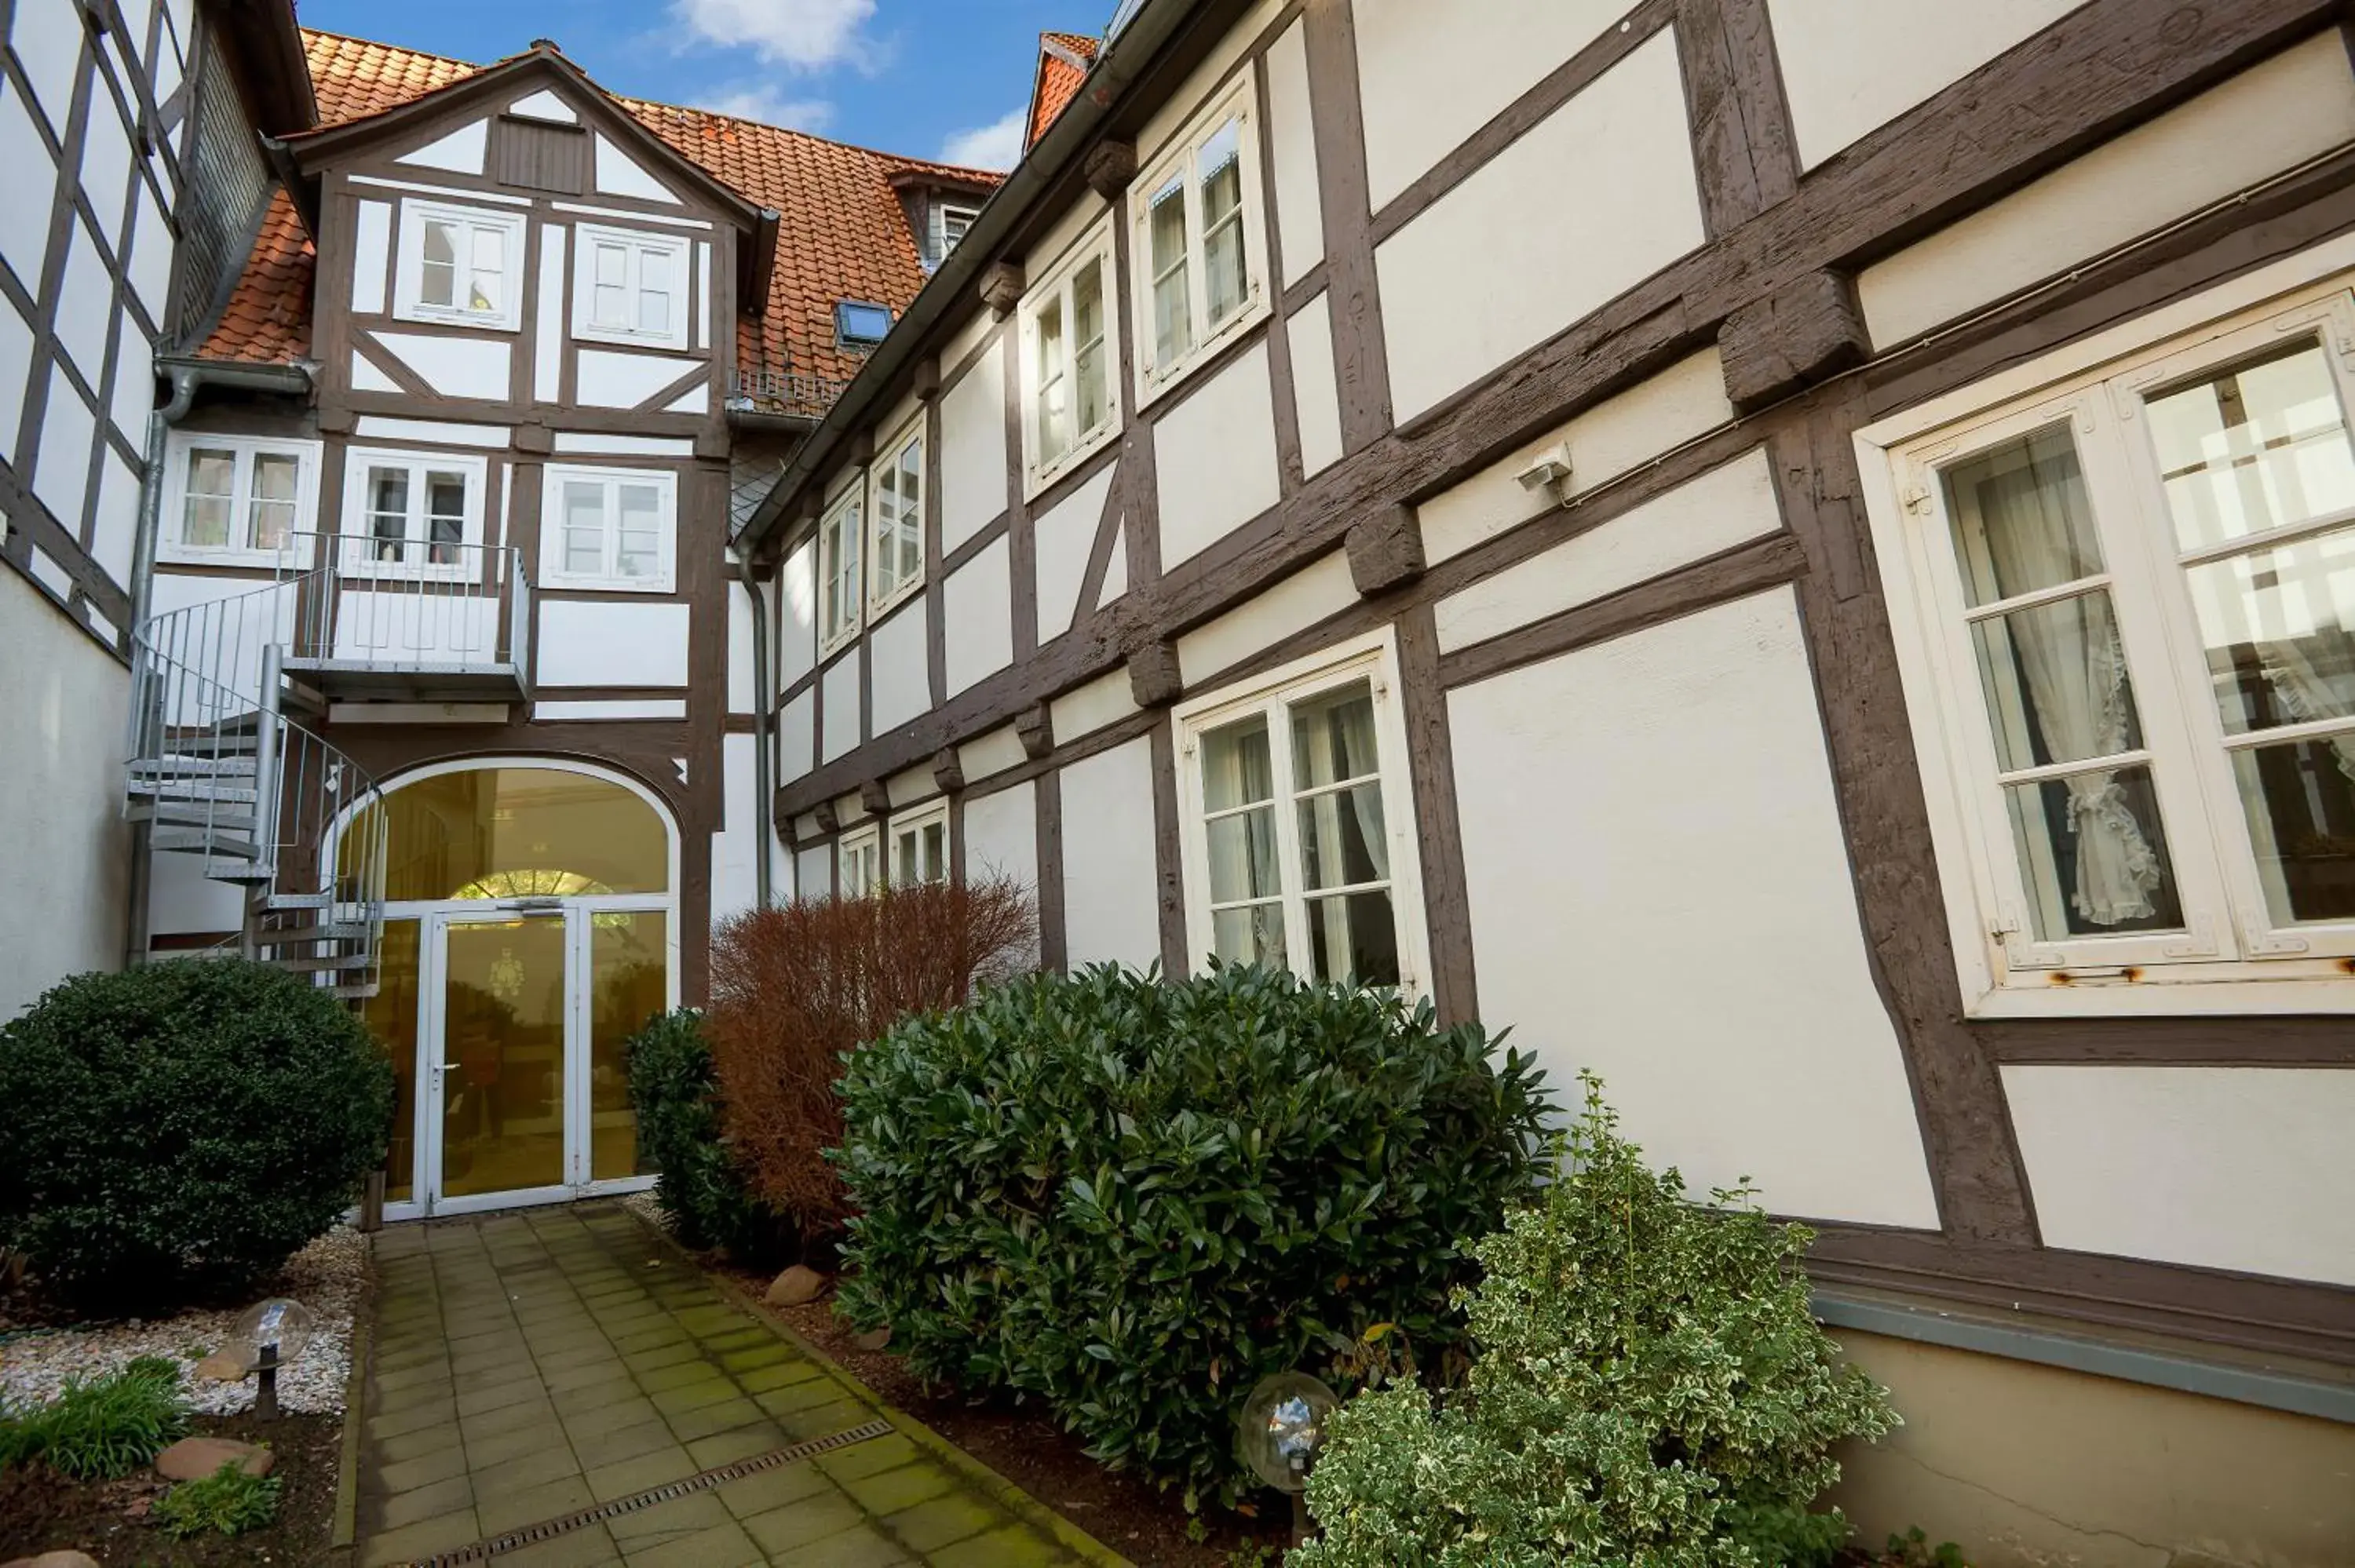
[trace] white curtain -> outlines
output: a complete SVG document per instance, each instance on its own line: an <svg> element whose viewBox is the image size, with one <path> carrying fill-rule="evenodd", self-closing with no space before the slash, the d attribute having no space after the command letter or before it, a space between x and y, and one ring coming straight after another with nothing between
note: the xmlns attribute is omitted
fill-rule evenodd
<svg viewBox="0 0 2355 1568"><path fill-rule="evenodd" d="M2126 664L2106 594L2099 591L2008 616L2003 623L2050 754L2060 758L2098 757L2126 749L2132 723ZM2109 771L2093 771L2067 779L2069 826L2078 843L2072 904L2081 917L2099 927L2150 917L2163 871L2124 789ZM2046 584L2068 581L2081 574L2071 550L2072 514L2085 508L2082 477L2073 463L2063 468L2041 463L1987 478L1979 493L1986 541L2001 583Z"/></svg>
<svg viewBox="0 0 2355 1568"><path fill-rule="evenodd" d="M1213 896L1222 901L1275 892L1281 885L1272 806L1220 820L1207 832ZM1204 797L1214 810L1246 802L1270 800L1273 788L1265 726L1262 723L1253 734L1240 729L1209 736L1202 748ZM1256 935L1256 948L1275 959L1282 955L1282 906L1273 905L1250 912ZM1244 962L1255 956L1255 950L1226 950L1221 956Z"/></svg>
<svg viewBox="0 0 2355 1568"><path fill-rule="evenodd" d="M1313 853L1322 886L1387 880L1391 872L1379 781L1336 792L1320 807L1304 813L1303 838L1313 836ZM1372 704L1369 693L1315 709L1297 723L1301 766L1297 788L1311 788L1316 783L1379 773ZM1322 935L1331 973L1321 978L1343 980L1357 948L1347 899L1311 905L1310 918ZM1362 859L1350 853L1361 845Z"/></svg>
<svg viewBox="0 0 2355 1568"><path fill-rule="evenodd" d="M2335 688L2329 677L2298 641L2285 640L2258 641L2257 652L2263 672L2292 721L2301 723L2344 716L2350 710L2349 694ZM2323 742L2334 750L2340 771L2350 780L2355 780L2355 732L2329 737Z"/></svg>

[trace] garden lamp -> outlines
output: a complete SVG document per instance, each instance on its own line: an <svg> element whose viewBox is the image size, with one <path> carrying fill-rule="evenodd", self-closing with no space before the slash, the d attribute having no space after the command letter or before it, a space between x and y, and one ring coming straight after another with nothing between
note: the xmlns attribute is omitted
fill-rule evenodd
<svg viewBox="0 0 2355 1568"><path fill-rule="evenodd" d="M1245 1462L1267 1484L1289 1494L1293 1500L1294 1544L1305 1543L1310 1530L1304 1493L1307 1478L1324 1442L1329 1417L1339 1403L1334 1392L1319 1379L1295 1371L1269 1375L1254 1386L1239 1414L1239 1450Z"/></svg>
<svg viewBox="0 0 2355 1568"><path fill-rule="evenodd" d="M276 1383L277 1368L299 1355L316 1330L315 1313L297 1300L271 1298L250 1307L240 1314L221 1353L238 1360L245 1370L259 1374L254 1409L258 1420L275 1420L279 1414Z"/></svg>

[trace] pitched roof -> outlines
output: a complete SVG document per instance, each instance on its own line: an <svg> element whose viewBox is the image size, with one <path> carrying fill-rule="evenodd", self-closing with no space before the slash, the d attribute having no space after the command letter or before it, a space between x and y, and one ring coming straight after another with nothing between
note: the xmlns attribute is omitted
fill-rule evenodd
<svg viewBox="0 0 2355 1568"><path fill-rule="evenodd" d="M1101 45L1094 37L1064 33L1045 32L1040 35L1040 53L1028 122L1025 149L1036 144L1077 95Z"/></svg>
<svg viewBox="0 0 2355 1568"><path fill-rule="evenodd" d="M894 181L992 186L1002 175L879 153L715 112L617 97L616 102L667 145L753 203L782 215L769 299L760 319L740 319L739 364L745 370L844 382L856 373L859 359L835 347L834 304L840 298L864 299L904 310L926 279ZM209 358L283 361L307 354L312 249L282 193L275 197L247 266L218 323L197 352ZM359 39L306 30L304 35L324 128L379 113L463 79L481 69L470 63Z"/></svg>

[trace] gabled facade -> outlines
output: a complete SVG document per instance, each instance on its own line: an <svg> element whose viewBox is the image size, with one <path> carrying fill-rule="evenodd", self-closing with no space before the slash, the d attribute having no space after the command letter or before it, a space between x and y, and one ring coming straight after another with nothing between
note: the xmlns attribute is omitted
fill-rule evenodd
<svg viewBox="0 0 2355 1568"><path fill-rule="evenodd" d="M1854 1457L1847 1502L1874 1533L1918 1521L1965 1541L1974 1562L2334 1562L2355 1537L2355 1195L2343 1150L2355 1116L2355 612L2340 559L2354 538L2354 77L2336 6L2247 1L2158 17L2126 0L1977 5L1740 0L1442 6L1383 0L1141 5L1051 112L1042 83L1028 156L750 518L738 546L781 578L774 812L804 893L996 867L1037 885L1044 961L1199 967L1211 955L1394 985L1503 1030L1562 1081L1591 1066L1652 1157L1813 1224L1818 1308L1917 1424L1881 1454Z"/></svg>
<svg viewBox="0 0 2355 1568"><path fill-rule="evenodd" d="M302 34L319 120L252 142L277 188L258 191L211 307L158 363L184 388L159 425L151 567L139 575L131 652L132 938L141 958L240 950L304 972L355 1001L394 1049L402 1090L387 1199L393 1217L548 1200L641 1184L619 1045L651 1010L702 999L711 923L773 893L755 821L764 789L754 706L767 621L727 549L739 492L756 494L905 306L995 184L990 175L891 157L725 117L613 98L546 42L484 69L323 34Z"/></svg>

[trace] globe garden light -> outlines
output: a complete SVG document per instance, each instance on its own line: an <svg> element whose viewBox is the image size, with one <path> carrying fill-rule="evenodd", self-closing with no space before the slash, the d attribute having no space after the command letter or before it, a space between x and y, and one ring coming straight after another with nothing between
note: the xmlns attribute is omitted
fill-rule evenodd
<svg viewBox="0 0 2355 1568"><path fill-rule="evenodd" d="M254 1411L258 1419L270 1420L277 1418L276 1374L278 1368L300 1354L315 1331L316 1315L301 1302L287 1298L268 1298L246 1309L234 1323L229 1341L219 1353L238 1361L245 1372L259 1373Z"/></svg>
<svg viewBox="0 0 2355 1568"><path fill-rule="evenodd" d="M1308 1522L1303 1492L1324 1440L1330 1416L1340 1402L1333 1391L1319 1380L1305 1373L1291 1372L1269 1375L1253 1387L1238 1415L1238 1447L1241 1457L1263 1481L1293 1497L1295 1543L1306 1540Z"/></svg>

